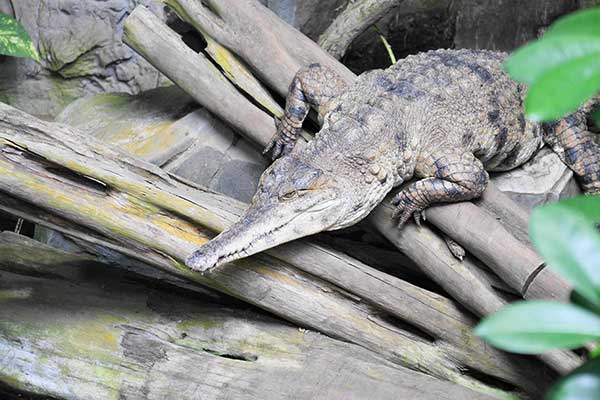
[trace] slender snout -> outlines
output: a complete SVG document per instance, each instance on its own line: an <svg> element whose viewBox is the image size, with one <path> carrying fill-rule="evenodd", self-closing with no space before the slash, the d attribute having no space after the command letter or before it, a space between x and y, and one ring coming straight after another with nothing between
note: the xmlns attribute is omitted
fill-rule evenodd
<svg viewBox="0 0 600 400"><path fill-rule="evenodd" d="M185 262L188 267L192 269L203 273L209 271L218 266L230 261L247 256L243 245L247 241L244 237L245 220L242 220L227 229L207 243L201 246L188 257Z"/></svg>
<svg viewBox="0 0 600 400"><path fill-rule="evenodd" d="M202 246L193 253L186 259L185 264L193 270L198 271L203 273L208 271L216 267L220 257L217 250L218 250L217 246L211 241Z"/></svg>

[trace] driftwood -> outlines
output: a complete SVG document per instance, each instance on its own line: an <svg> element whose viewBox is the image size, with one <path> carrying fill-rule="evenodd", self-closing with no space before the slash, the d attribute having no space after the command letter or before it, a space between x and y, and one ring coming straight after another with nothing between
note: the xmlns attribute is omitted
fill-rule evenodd
<svg viewBox="0 0 600 400"><path fill-rule="evenodd" d="M327 29L319 38L318 42L321 47L334 57L338 59L342 58L353 41L359 35L379 20L394 8L401 4L403 0L364 0L362 1L350 2L344 11L338 15L332 23Z"/></svg>
<svg viewBox="0 0 600 400"><path fill-rule="evenodd" d="M0 340L1 380L13 384L15 389L66 399L107 399L172 398L175 392L179 399L257 398L262 399L334 399L367 398L382 399L415 398L427 400L457 400L486 399L490 397L402 368L359 346L335 340L311 331L301 330L254 311L213 302L213 298L167 285L158 288L154 281L96 262L88 257L62 252L12 233L1 233L0 238L0 303Z"/></svg>
<svg viewBox="0 0 600 400"><path fill-rule="evenodd" d="M501 380L533 393L543 390L552 374L530 359L508 355L492 349L471 336L470 327L472 320L447 300L377 271L330 249L297 243L275 249L268 255L264 254L227 265L206 276L191 272L181 262L197 245L207 242L211 232L221 231L241 214L243 206L229 198L191 186L153 166L68 127L40 121L8 106L0 106L0 189L3 209L109 249L118 251L186 279L206 285L260 307L293 322L354 343L378 353L389 361L479 390L500 395L499 391L462 372L471 369ZM391 314L401 318L402 324L387 317Z"/></svg>
<svg viewBox="0 0 600 400"><path fill-rule="evenodd" d="M562 280L545 268L543 262L528 246L509 233L514 231L518 239L526 230L526 218L516 204L496 190L492 183L485 196L478 201L479 207L469 203L436 206L430 210L431 221L486 263L516 293L527 298L568 298L569 289ZM304 40L293 41L294 46L285 47L282 37L291 37L290 27L273 17L268 10L251 1L243 2L219 1L217 11L220 18L216 19L215 13L199 2L184 0L168 0L170 4L189 22L203 33L223 40L237 52L240 48L246 62L260 73L268 74L274 89L284 95L287 85L282 92L277 84L284 76L289 82L308 54L312 54L312 60L326 59L329 66L344 74L347 70L339 63L332 63L314 43L304 46ZM498 309L503 303L499 295L482 276L475 263L466 262L462 265L445 249L445 245L437 235L427 228L408 227L401 233L402 241L392 241L428 275L463 305L479 315L485 315ZM203 105L207 102L204 85L197 85L184 74L172 67L173 61L187 55L178 49L185 45L155 17L142 7L138 7L125 23L125 40L177 84L184 88ZM376 228L386 236L399 234L390 224L389 212L384 204L373 213L382 217L370 217ZM266 68L261 57L265 47L272 47L271 51L285 52L275 58L295 61L294 69L289 69L287 64L271 63ZM549 361L556 370L564 372L577 365L579 359L565 352L560 362ZM224 32L245 32L252 31L252 38L268 36L271 41L263 43L257 40L250 42L237 35L222 39ZM209 76L215 72L194 61L189 61L190 66L194 65L194 75ZM264 145L266 141L263 134L248 132L259 127L250 127L245 133L258 144ZM222 81L215 79L211 90L218 92ZM471 221L468 227L461 223L461 219ZM221 27L212 31L217 20ZM455 231L447 228L459 226ZM273 35L281 31L286 34Z"/></svg>

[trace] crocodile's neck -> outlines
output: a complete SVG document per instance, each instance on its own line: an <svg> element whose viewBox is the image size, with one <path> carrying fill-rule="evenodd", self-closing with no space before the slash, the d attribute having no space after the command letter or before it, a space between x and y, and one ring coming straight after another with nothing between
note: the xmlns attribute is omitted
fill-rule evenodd
<svg viewBox="0 0 600 400"><path fill-rule="evenodd" d="M353 205L336 230L353 224L365 217L365 210L370 211L377 206L391 189L412 177L416 160L415 151L417 140L405 126L398 126L393 130L376 131L369 124L377 124L376 120L359 120L346 116L341 116L337 119L333 118L334 124L326 123L316 138L297 154L298 158L311 165L335 175L346 181L346 184L352 187L352 197L344 200ZM375 109L373 113L380 111Z"/></svg>

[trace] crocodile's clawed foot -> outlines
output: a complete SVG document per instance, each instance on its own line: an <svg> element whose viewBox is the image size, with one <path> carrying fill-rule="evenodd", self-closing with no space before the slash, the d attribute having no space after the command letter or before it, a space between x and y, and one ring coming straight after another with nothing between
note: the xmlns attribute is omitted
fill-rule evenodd
<svg viewBox="0 0 600 400"><path fill-rule="evenodd" d="M291 153L295 145L296 139L296 132L291 132L290 129L285 129L281 121L277 119L275 121L276 129L277 129L276 133L267 145L263 151L263 155L267 154L268 152L272 150L271 158L275 160L288 154Z"/></svg>
<svg viewBox="0 0 600 400"><path fill-rule="evenodd" d="M425 209L412 201L404 192L399 192L390 203L396 207L391 219L398 220L397 225L400 229L412 216L417 225L421 227L421 221L426 221Z"/></svg>

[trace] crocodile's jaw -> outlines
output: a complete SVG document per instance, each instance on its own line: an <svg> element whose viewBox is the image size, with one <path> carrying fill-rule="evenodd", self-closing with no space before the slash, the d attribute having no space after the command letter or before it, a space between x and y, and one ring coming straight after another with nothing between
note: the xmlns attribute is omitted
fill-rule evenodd
<svg viewBox="0 0 600 400"><path fill-rule="evenodd" d="M186 261L186 265L194 270L205 272L225 263L249 256L287 242L332 228L339 217L340 202L334 198L317 202L300 212L290 204L280 204L269 207L251 207L240 220L194 252Z"/></svg>

